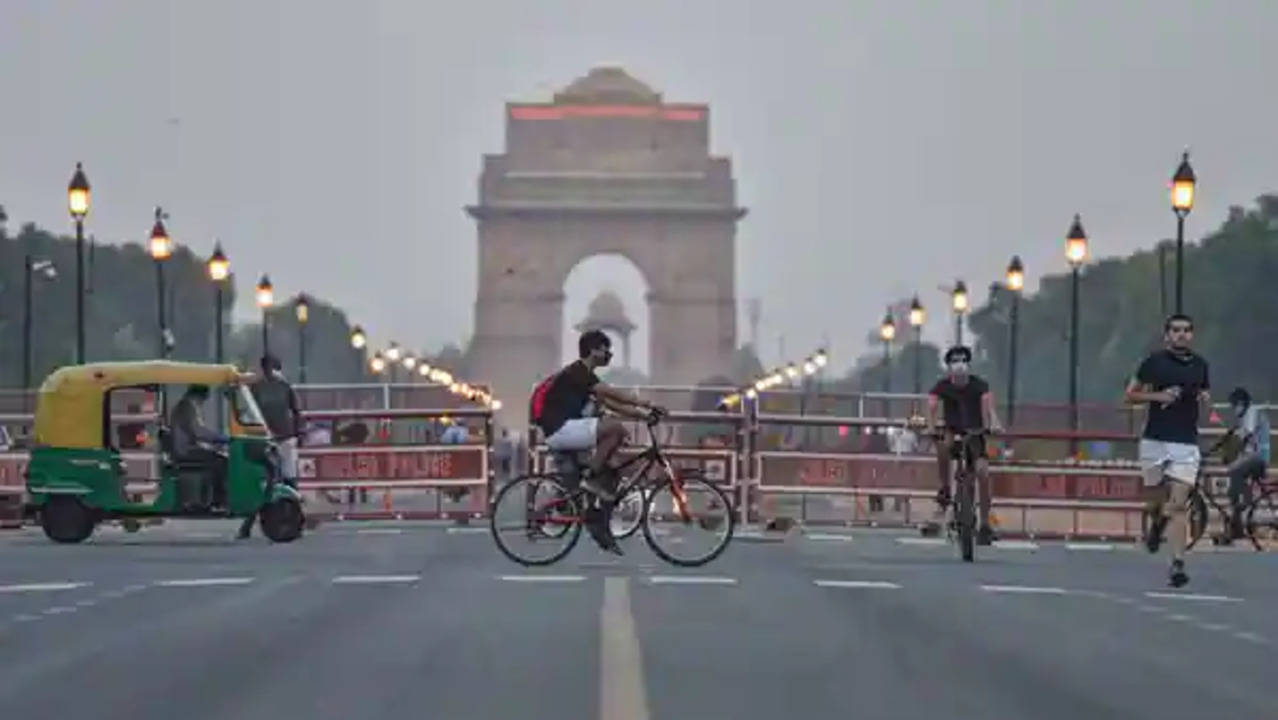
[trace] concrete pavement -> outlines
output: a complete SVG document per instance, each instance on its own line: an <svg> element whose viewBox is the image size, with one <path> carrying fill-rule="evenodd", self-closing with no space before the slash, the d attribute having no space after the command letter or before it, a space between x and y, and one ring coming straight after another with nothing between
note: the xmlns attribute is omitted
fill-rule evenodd
<svg viewBox="0 0 1278 720"><path fill-rule="evenodd" d="M601 554L586 540L559 566L531 571L504 560L482 529L448 529L409 524L329 524L291 545L233 541L235 523L171 523L133 535L104 530L83 546L55 546L33 531L0 533L0 708L37 716L240 718L606 718L610 720L809 717L920 718L940 713L981 718L1168 718L1205 714L1263 718L1273 713L1270 664L1278 649L1278 555L1243 551L1199 552L1189 557L1190 587L1171 592L1165 585L1165 559L1124 547L1014 542L980 551L977 564L962 564L953 548L886 531L796 534L781 543L735 543L717 562L692 571L665 566L633 538L623 559Z"/></svg>

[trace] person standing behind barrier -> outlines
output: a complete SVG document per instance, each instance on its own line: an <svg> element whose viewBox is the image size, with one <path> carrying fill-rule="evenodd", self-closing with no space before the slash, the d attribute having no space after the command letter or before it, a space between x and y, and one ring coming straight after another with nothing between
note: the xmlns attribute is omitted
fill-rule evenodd
<svg viewBox="0 0 1278 720"><path fill-rule="evenodd" d="M1201 457L1198 441L1198 427L1200 411L1210 412L1210 391L1208 362L1190 349L1194 329L1192 319L1182 314L1173 314L1164 323L1165 348L1146 357L1125 390L1129 403L1148 405L1146 424L1139 443L1139 453L1145 488L1157 487L1148 509L1152 517L1145 540L1149 553L1156 553L1162 543L1164 530L1168 532L1172 557L1168 584L1178 588L1189 582L1184 569L1184 556L1187 543L1187 507L1189 494L1196 483Z"/></svg>
<svg viewBox="0 0 1278 720"><path fill-rule="evenodd" d="M301 426L299 405L297 395L282 373L282 366L278 358L265 354L260 361L263 376L251 386L251 391L272 436L278 446L281 465L280 471L284 481L296 487L297 481L298 435ZM238 537L242 539L249 537L255 516L251 515L242 524Z"/></svg>
<svg viewBox="0 0 1278 720"><path fill-rule="evenodd" d="M1255 479L1264 479L1270 451L1270 425L1265 411L1253 405L1250 394L1245 388L1237 387L1228 395L1232 413L1231 430L1240 442L1239 454L1229 464L1229 498L1232 510L1231 526L1226 540L1231 541L1245 536L1242 520L1242 508L1251 503L1252 497L1250 480Z"/></svg>

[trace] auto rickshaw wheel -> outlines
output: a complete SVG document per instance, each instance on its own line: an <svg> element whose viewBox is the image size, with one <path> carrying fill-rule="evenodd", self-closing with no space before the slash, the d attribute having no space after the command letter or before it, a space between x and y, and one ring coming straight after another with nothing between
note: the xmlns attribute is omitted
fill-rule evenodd
<svg viewBox="0 0 1278 720"><path fill-rule="evenodd" d="M61 543L80 543L92 534L96 524L96 520L91 510L83 505L78 498L67 496L54 496L47 501L41 509L40 515L42 528L49 539Z"/></svg>
<svg viewBox="0 0 1278 720"><path fill-rule="evenodd" d="M288 498L282 498L265 505L260 512L260 520L262 531L271 541L281 543L290 542L301 536L306 521L300 503L294 499Z"/></svg>

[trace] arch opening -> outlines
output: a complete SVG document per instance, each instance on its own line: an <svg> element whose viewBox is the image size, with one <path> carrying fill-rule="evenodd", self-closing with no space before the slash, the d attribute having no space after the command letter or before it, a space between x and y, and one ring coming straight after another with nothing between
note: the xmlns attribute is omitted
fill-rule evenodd
<svg viewBox="0 0 1278 720"><path fill-rule="evenodd" d="M562 317L561 359L565 365L578 357L577 341L581 331L599 325L613 341L613 362L600 375L605 381L619 385L630 385L647 382L651 375L650 347L651 341L651 313L647 297L650 286L639 267L623 254L601 253L587 256L576 263L567 274L562 287L564 298Z"/></svg>

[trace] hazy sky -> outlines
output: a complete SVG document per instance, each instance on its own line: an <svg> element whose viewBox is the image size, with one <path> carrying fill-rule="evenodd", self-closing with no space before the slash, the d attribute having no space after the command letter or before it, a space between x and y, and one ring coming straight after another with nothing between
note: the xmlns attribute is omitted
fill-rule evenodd
<svg viewBox="0 0 1278 720"><path fill-rule="evenodd" d="M620 64L674 101L709 102L713 150L734 158L740 202L751 209L737 236L741 339L746 340L745 298L762 297L761 343L766 361L776 360L778 335L795 355L830 337L836 367L848 366L887 302L917 289L932 312L929 336L945 333L943 284L962 276L979 300L1014 252L1023 255L1033 289L1038 274L1063 268L1062 241L1073 212L1081 212L1097 255L1123 254L1175 232L1165 188L1183 147L1191 146L1201 199L1189 222L1191 236L1218 226L1228 207L1278 189L1277 3L1267 0L944 1L538 0L427 2L420 0L173 0L2 0L0 12L0 198L14 226L27 221L66 230L64 189L76 159L84 162L95 191L89 228L103 242L144 239L154 203L168 208L173 238L206 252L220 238L232 258L245 315L257 275L268 270L280 294L304 290L343 306L375 339L432 349L470 337L475 287L475 231L461 207L474 200L482 153L502 151L504 100L541 99L598 64ZM569 279L570 321L576 322L596 288L616 285L635 320L647 324L637 271L597 261Z"/></svg>

